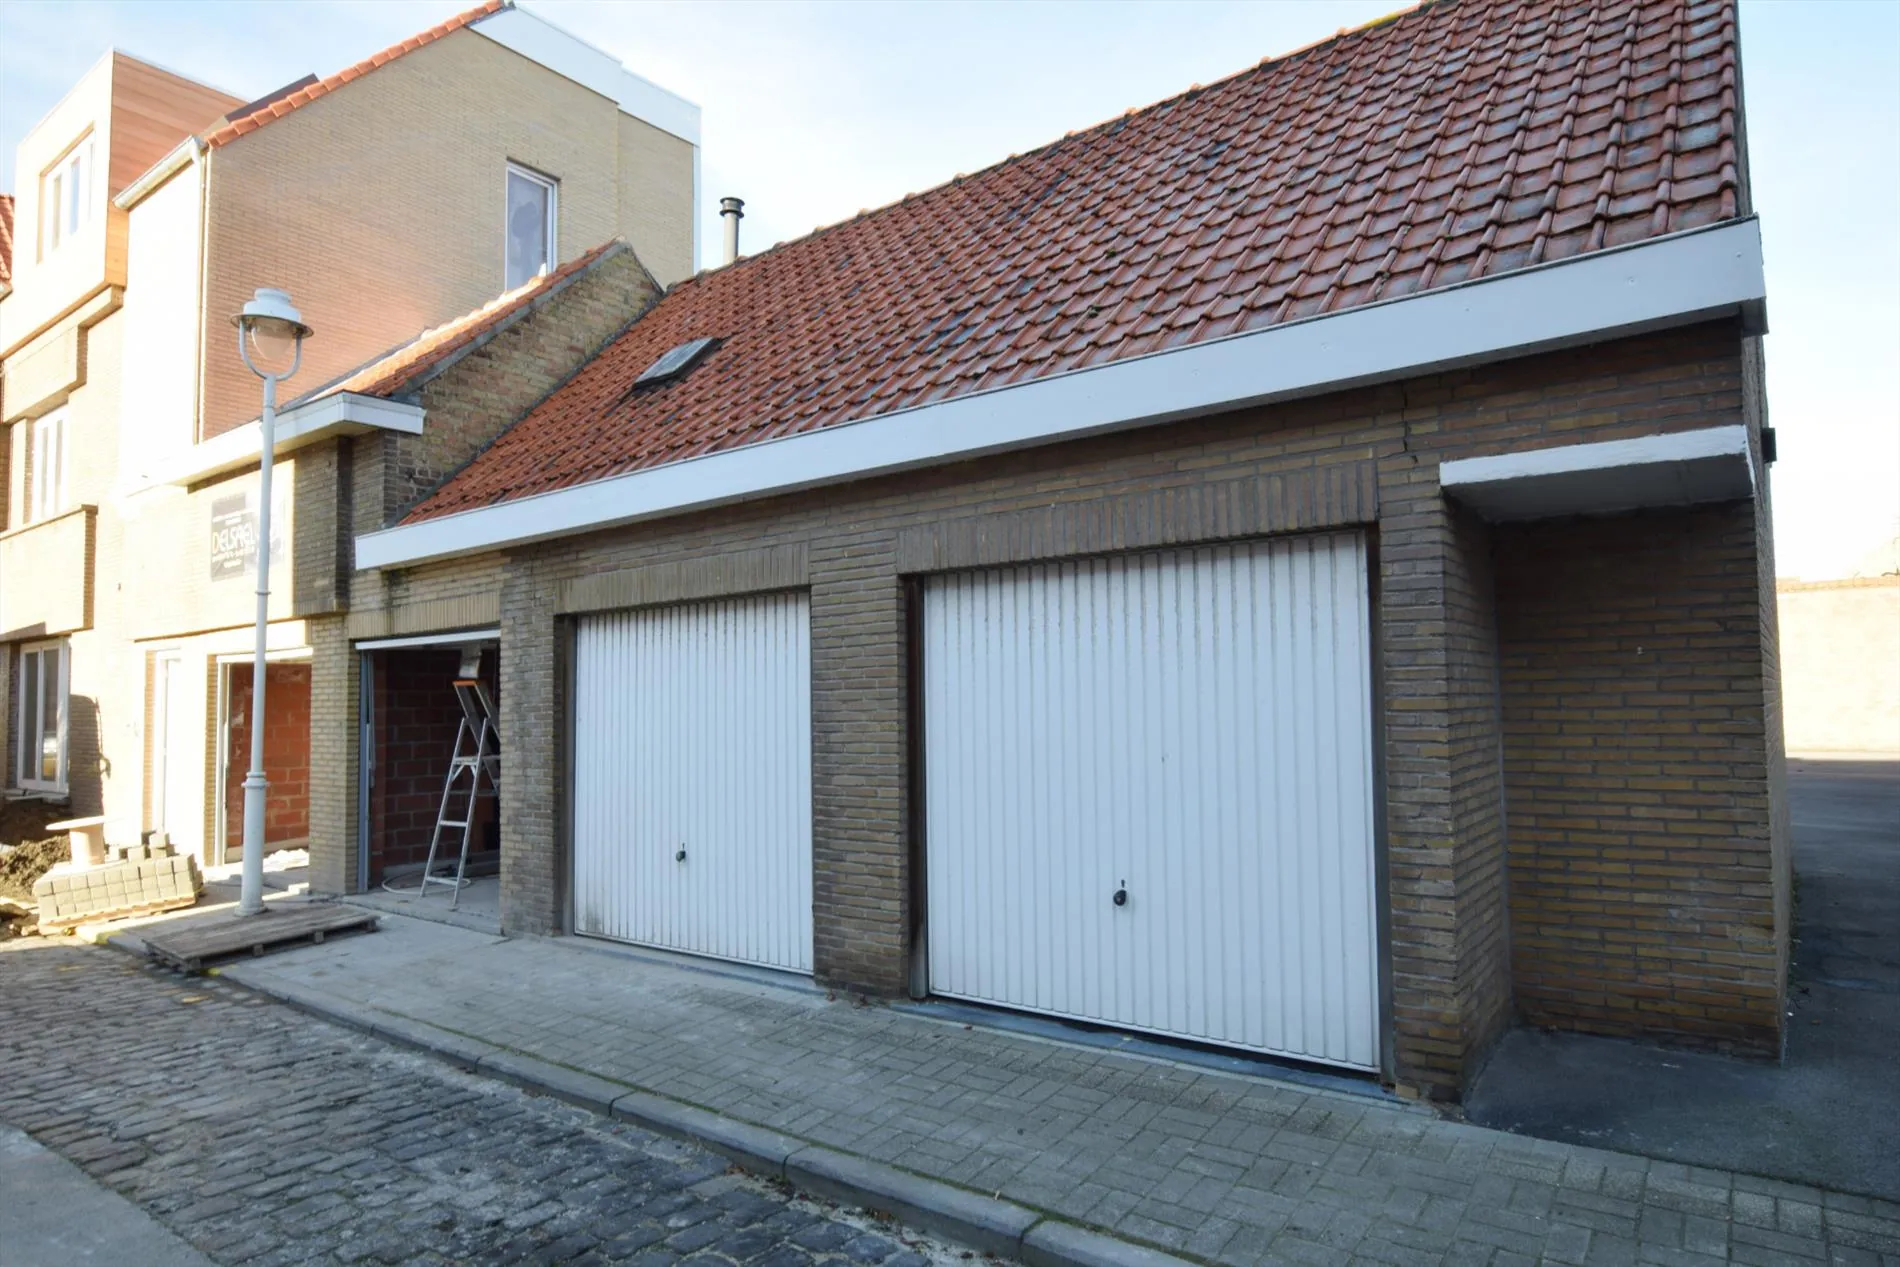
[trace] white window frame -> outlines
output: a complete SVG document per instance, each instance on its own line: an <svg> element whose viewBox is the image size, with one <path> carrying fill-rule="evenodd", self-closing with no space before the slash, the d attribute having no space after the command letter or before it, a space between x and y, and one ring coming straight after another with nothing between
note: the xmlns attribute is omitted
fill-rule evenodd
<svg viewBox="0 0 1900 1267"><path fill-rule="evenodd" d="M63 640L27 644L22 647L16 673L18 698L15 771L18 786L24 790L63 794L67 792L69 764L70 660L69 645ZM42 682L50 662L58 675L56 716L53 720L57 746L56 778L50 782L39 776L46 724L43 714L44 688L35 689L30 698L24 687L24 664L28 657L39 657L36 685Z"/></svg>
<svg viewBox="0 0 1900 1267"><path fill-rule="evenodd" d="M90 222L93 199L94 156L92 135L89 130L41 174L38 216L40 257L44 258L81 232Z"/></svg>
<svg viewBox="0 0 1900 1267"><path fill-rule="evenodd" d="M524 281L510 284L511 271L508 257L511 243L508 221L510 204L509 194L511 180L517 176L543 188L547 196L546 236L542 268L533 276L540 276L552 271L558 264L559 181L554 178L513 162L506 162L505 167L503 198L503 290L508 290L528 283Z"/></svg>
<svg viewBox="0 0 1900 1267"><path fill-rule="evenodd" d="M66 509L66 409L62 406L32 421L29 457L30 461L30 479L26 500L26 523L37 522L54 516Z"/></svg>

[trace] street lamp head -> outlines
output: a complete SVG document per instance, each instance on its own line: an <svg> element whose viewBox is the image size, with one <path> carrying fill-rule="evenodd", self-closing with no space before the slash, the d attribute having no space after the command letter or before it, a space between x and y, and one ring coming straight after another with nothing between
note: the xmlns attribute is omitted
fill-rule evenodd
<svg viewBox="0 0 1900 1267"><path fill-rule="evenodd" d="M239 330L240 354L248 368L261 378L283 379L295 373L301 359L301 343L311 332L285 290L259 287L254 296L232 320Z"/></svg>

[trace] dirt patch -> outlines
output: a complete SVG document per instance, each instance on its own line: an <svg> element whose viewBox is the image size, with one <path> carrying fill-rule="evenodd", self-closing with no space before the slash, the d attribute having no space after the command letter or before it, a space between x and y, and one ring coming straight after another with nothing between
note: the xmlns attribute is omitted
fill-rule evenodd
<svg viewBox="0 0 1900 1267"><path fill-rule="evenodd" d="M70 857L70 843L64 836L47 836L45 823L56 820L61 812L38 802L12 803L0 808L0 845L13 846L0 853L0 941L27 934L35 927L37 909L33 891L34 883L53 865Z"/></svg>
<svg viewBox="0 0 1900 1267"><path fill-rule="evenodd" d="M47 830L47 824L71 817L68 806L50 804L41 800L18 800L14 801L0 801L0 845L17 845L30 841L37 841L53 834Z"/></svg>
<svg viewBox="0 0 1900 1267"><path fill-rule="evenodd" d="M0 856L0 897L7 897L30 904L35 901L33 884L54 865L70 858L70 844L66 838L56 836L34 841L24 842Z"/></svg>

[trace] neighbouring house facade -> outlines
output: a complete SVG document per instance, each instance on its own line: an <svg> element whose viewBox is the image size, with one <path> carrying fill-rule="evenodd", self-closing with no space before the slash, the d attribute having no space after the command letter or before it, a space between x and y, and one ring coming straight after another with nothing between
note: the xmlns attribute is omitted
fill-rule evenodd
<svg viewBox="0 0 1900 1267"><path fill-rule="evenodd" d="M312 884L334 892L366 884L387 823L367 802L391 771L389 658L485 647L505 744L498 828L504 932L587 934L780 969L877 996L938 996L1368 1072L1421 1096L1454 1097L1511 1020L1777 1053L1788 951L1789 879L1761 356L1765 295L1746 167L1735 7L1724 0L1487 4L1446 0L1373 24L677 285L531 410L471 426L500 435L418 504L357 498L348 616L316 654L312 730L337 772L312 807ZM451 370L422 405L422 435L472 390Z"/></svg>
<svg viewBox="0 0 1900 1267"><path fill-rule="evenodd" d="M471 456L488 437L441 420L425 435L404 390L495 343L531 345L487 391L507 418L548 392L660 290L695 270L698 110L530 13L493 0L325 79L307 78L249 104L116 53L101 62L23 141L16 169L22 244L0 312L8 494L0 551L0 641L6 653L5 789L66 803L74 817L104 815L109 842L158 831L208 865L235 858L248 739L256 555L272 558L266 746L271 848L303 845L332 771L311 744L310 714L324 684L313 653L342 623L352 601L348 541L358 504L400 511ZM280 396L271 541L257 541L260 384L239 358L231 317L260 285L287 289L315 332ZM547 318L551 304L585 316Z"/></svg>

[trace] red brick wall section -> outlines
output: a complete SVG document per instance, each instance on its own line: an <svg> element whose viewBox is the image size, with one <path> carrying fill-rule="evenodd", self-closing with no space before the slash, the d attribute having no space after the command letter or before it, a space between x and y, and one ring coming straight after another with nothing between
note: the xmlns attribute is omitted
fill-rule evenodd
<svg viewBox="0 0 1900 1267"><path fill-rule="evenodd" d="M419 866L426 861L461 716L452 685L460 663L459 650L400 650L377 653L374 708L376 735L375 767L370 800L370 882L379 884L393 867ZM471 832L471 854L494 851L494 798L479 798ZM483 673L493 698L495 655L484 656ZM460 835L445 832L444 848L451 862L460 847Z"/></svg>
<svg viewBox="0 0 1900 1267"><path fill-rule="evenodd" d="M1531 1023L1599 1033L1664 1035L1696 1043L1774 1051L1779 1041L1779 971L1764 711L1761 613L1753 510L1747 505L1502 527L1497 532L1514 977L1518 1011Z"/></svg>
<svg viewBox="0 0 1900 1267"><path fill-rule="evenodd" d="M310 666L306 664L268 664L266 672L265 772L268 781L265 842L272 845L305 840L309 835ZM230 724L225 789L227 850L241 849L243 828L243 782L249 767L252 666L241 663L230 668L229 710Z"/></svg>

